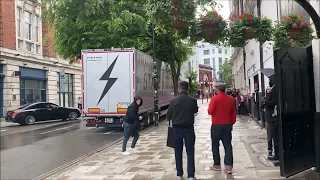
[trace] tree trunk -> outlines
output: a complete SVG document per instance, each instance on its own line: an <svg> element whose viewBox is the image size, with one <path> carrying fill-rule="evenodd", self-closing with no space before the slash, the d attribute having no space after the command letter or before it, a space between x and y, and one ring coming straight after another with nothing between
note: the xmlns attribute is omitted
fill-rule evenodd
<svg viewBox="0 0 320 180"><path fill-rule="evenodd" d="M175 63L170 63L170 67L172 76L173 86L174 94L175 96L178 95L178 88L179 78L180 74L178 72L177 74L177 69L174 64Z"/></svg>

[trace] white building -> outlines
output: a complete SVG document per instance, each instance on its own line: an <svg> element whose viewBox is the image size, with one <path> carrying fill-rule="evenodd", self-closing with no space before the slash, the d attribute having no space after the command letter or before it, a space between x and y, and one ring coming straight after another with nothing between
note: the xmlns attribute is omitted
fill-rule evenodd
<svg viewBox="0 0 320 180"><path fill-rule="evenodd" d="M242 48L233 48L230 61L232 65L233 72L235 80L235 86L237 89L241 89L242 93L246 94L254 91L254 84L259 84L259 88L261 93L261 81L260 62L260 56L259 45L257 41L253 39L248 41L248 43L245 47L246 55L246 62L244 63L243 59L243 55ZM273 22L280 20L283 16L295 13L298 14L305 14L308 18L308 13L298 4L292 0L283 1L270 0L266 1L262 1L261 8L261 15L270 18ZM263 64L264 68L274 68L273 47L273 42L267 42L263 44ZM249 12L254 13L257 17L257 1L245 1L244 12ZM313 48L318 50L314 50L314 60L318 63L314 63L314 67L319 66L319 48L319 40L313 40ZM231 14L240 12L240 6L235 3L240 1L234 0L229 0L230 5L230 9ZM319 12L319 1L310 1L314 8ZM269 85L268 78L264 78L265 80L265 87ZM318 91L317 99L320 99ZM315 86L319 88L319 84Z"/></svg>
<svg viewBox="0 0 320 180"><path fill-rule="evenodd" d="M209 66L213 68L212 73L212 77L219 79L219 75L218 73L220 69L224 62L229 60L230 56L230 48L211 44L207 43L203 43L199 42L193 49L194 51L194 55L189 58L182 66L181 68L181 72L182 80L187 80L187 77L185 77L185 72L188 71L189 67L194 70L195 70L199 73L199 64L201 64Z"/></svg>

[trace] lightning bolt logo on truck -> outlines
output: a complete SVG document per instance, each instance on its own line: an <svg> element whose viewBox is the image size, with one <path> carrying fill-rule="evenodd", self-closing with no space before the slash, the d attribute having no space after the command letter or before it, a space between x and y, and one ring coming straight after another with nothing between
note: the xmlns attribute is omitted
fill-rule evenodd
<svg viewBox="0 0 320 180"><path fill-rule="evenodd" d="M98 105L111 88L118 78L110 78L111 73L114 67L119 56L119 54L108 68L106 71L99 80L102 81L107 81L107 82L103 91L97 104Z"/></svg>

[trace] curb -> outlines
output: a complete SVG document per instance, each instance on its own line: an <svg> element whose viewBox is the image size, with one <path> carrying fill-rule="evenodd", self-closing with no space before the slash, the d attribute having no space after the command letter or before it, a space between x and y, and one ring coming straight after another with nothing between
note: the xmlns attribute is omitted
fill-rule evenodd
<svg viewBox="0 0 320 180"><path fill-rule="evenodd" d="M43 180L49 177L59 173L68 168L77 164L93 155L111 147L116 144L122 141L123 141L123 137L120 138L115 140L105 145L82 156L65 164L50 171L39 176L35 178L32 179L35 180ZM152 125L140 131L142 133L143 133L155 127L156 126ZM164 121L162 119L159 123L160 126L160 123Z"/></svg>

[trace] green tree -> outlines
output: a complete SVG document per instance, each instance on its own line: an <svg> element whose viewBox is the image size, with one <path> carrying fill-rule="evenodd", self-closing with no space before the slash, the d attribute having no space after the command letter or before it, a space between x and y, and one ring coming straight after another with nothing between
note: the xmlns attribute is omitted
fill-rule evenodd
<svg viewBox="0 0 320 180"><path fill-rule="evenodd" d="M218 71L221 80L227 84L227 87L232 87L233 83L233 78L232 69L229 63L227 62L229 61L225 61L222 66L219 72Z"/></svg>
<svg viewBox="0 0 320 180"><path fill-rule="evenodd" d="M57 54L73 63L79 56L82 49L107 49L113 47L126 48L133 47L151 55L155 53L156 58L169 64L170 66L174 88L174 92L177 93L180 74L181 65L189 56L193 54L192 47L193 43L198 39L199 30L197 26L196 13L197 4L205 5L210 0L180 0L182 5L180 14L184 23L184 27L180 29L172 28L171 24L174 15L171 6L172 0L116 0L112 1L108 0L45 0L44 3L48 5L47 9L44 13L44 17L53 28L55 35L55 49ZM152 44L153 24L155 24L155 51L153 53ZM158 72L160 72L160 61L157 61Z"/></svg>
<svg viewBox="0 0 320 180"><path fill-rule="evenodd" d="M198 80L198 75L197 71L191 70L189 70L185 72L185 77L191 78L191 84L188 86L190 86L189 91L190 94L195 93L197 92L198 88L198 83L197 78Z"/></svg>

